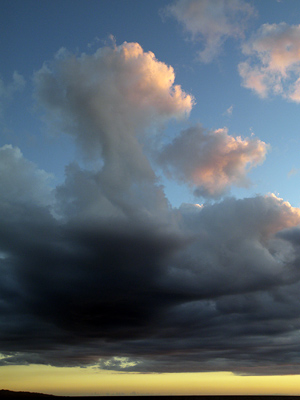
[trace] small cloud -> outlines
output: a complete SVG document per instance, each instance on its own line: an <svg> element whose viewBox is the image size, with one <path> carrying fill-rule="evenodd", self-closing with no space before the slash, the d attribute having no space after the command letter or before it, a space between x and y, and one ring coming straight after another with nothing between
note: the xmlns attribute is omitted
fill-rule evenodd
<svg viewBox="0 0 300 400"><path fill-rule="evenodd" d="M231 116L233 112L233 105L232 105L222 114L224 115Z"/></svg>
<svg viewBox="0 0 300 400"><path fill-rule="evenodd" d="M92 41L93 42L88 43L87 47L90 48L94 46L99 42L102 40L100 38L96 36Z"/></svg>
<svg viewBox="0 0 300 400"><path fill-rule="evenodd" d="M288 178L292 178L291 177L298 174L299 173L299 169L297 169L293 167L288 173Z"/></svg>
<svg viewBox="0 0 300 400"><path fill-rule="evenodd" d="M194 188L194 195L209 198L218 198L227 193L231 185L246 187L250 184L246 174L253 168L264 161L268 148L267 144L255 138L247 138L243 139L239 136L236 138L228 134L227 128L220 129L213 131L206 131L199 125L182 132L170 143L163 148L158 158L158 162L163 168L166 175L188 184Z"/></svg>

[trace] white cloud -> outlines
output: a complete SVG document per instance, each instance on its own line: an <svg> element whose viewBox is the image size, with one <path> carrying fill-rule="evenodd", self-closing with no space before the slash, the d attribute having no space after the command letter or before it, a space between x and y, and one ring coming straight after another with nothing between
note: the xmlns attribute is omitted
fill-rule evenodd
<svg viewBox="0 0 300 400"><path fill-rule="evenodd" d="M184 131L169 144L164 147L159 155L158 160L167 175L189 184L194 188L194 194L199 196L217 198L227 192L231 185L246 186L250 183L246 176L251 169L264 161L268 147L264 142L254 138L245 138L229 136L226 128L213 131L205 131L201 126L197 126Z"/></svg>
<svg viewBox="0 0 300 400"><path fill-rule="evenodd" d="M167 7L167 13L171 15L177 19L191 35L193 40L202 40L204 43L204 49L199 52L199 59L203 62L207 63L213 60L219 54L221 47L226 40L231 37L236 38L242 38L244 34L246 20L255 13L253 7L248 3L242 0L178 0Z"/></svg>
<svg viewBox="0 0 300 400"><path fill-rule="evenodd" d="M300 102L299 88L300 76L300 25L295 25L291 26L283 22L279 24L265 24L261 26L257 32L249 41L244 43L242 49L244 54L249 56L248 60L239 64L239 72L243 80L243 86L252 90L262 97L266 97L270 94L280 95L295 102Z"/></svg>

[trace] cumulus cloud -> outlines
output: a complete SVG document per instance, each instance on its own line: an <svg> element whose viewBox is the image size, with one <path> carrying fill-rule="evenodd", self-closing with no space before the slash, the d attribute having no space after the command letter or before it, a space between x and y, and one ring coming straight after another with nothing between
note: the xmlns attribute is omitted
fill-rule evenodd
<svg viewBox="0 0 300 400"><path fill-rule="evenodd" d="M191 34L193 40L201 40L204 44L204 49L198 53L200 61L207 63L213 60L219 54L221 47L226 40L231 37L236 38L241 38L244 36L245 24L248 18L254 14L254 8L248 3L242 0L215 0L212 2L208 0L178 0L166 8L166 12L177 19L184 27L187 32Z"/></svg>
<svg viewBox="0 0 300 400"><path fill-rule="evenodd" d="M283 22L278 24L263 24L253 36L248 41L244 43L242 49L244 54L249 56L248 60L239 64L239 72L243 80L243 85L252 90L262 97L266 97L270 94L280 95L288 99L296 102L300 102L299 89L300 59L299 55L300 43L300 26L296 25L291 26Z"/></svg>
<svg viewBox="0 0 300 400"><path fill-rule="evenodd" d="M114 155L117 151L126 155L128 164L132 159L137 163L141 162L141 156L136 137L146 133L147 128L159 125L173 117L182 118L188 115L191 110L194 101L192 97L184 92L179 85L174 84L175 76L173 68L157 60L152 52L144 52L141 46L137 43L125 43L120 46L101 48L92 55L83 54L77 57L63 50L52 66L44 65L42 69L36 73L35 78L37 98L44 106L52 119L59 121L62 130L74 136L82 147L90 153L100 151L107 162L115 162ZM134 173L134 168L129 172Z"/></svg>
<svg viewBox="0 0 300 400"><path fill-rule="evenodd" d="M199 125L181 132L170 144L165 145L158 157L158 162L164 169L167 176L172 177L189 184L194 188L194 194L198 196L217 198L227 192L231 185L246 186L250 183L246 176L251 169L264 161L268 147L263 141L255 138L243 138L230 136L226 128L220 129L213 131L206 131Z"/></svg>

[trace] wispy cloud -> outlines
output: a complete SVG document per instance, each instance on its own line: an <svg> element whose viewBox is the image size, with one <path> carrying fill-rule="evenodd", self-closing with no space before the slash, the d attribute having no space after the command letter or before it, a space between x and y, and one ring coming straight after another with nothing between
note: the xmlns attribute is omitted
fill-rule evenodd
<svg viewBox="0 0 300 400"><path fill-rule="evenodd" d="M298 169L293 167L288 173L288 176L289 178L293 176L298 174L300 171L299 167Z"/></svg>
<svg viewBox="0 0 300 400"><path fill-rule="evenodd" d="M183 25L185 29L191 36L193 40L203 42L204 49L199 51L198 55L201 62L207 63L212 61L219 53L224 42L229 38L243 38L247 19L255 14L254 8L248 3L243 0L214 0L213 2L209 0L177 0L166 8L166 13L174 17Z"/></svg>
<svg viewBox="0 0 300 400"><path fill-rule="evenodd" d="M23 76L16 71L14 71L13 76L12 82L8 83L5 83L1 78L0 81L0 118L3 114L5 105L10 101L12 100L13 96L15 93L23 90L26 84L26 82Z"/></svg>
<svg viewBox="0 0 300 400"><path fill-rule="evenodd" d="M223 115L231 116L233 112L233 105L231 105L224 113Z"/></svg>

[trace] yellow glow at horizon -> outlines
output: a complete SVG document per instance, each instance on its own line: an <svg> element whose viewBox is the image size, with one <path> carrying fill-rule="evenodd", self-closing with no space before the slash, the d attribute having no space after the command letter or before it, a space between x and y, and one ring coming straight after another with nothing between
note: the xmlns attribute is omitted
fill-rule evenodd
<svg viewBox="0 0 300 400"><path fill-rule="evenodd" d="M300 395L300 375L272 376L240 376L227 372L201 373L175 373L151 374L131 373L104 371L94 367L80 368L71 368L34 365L27 366L0 366L0 389L7 389L19 391L25 391L40 392L59 395L127 395L133 394L148 395L212 395L241 394L251 395L260 394Z"/></svg>

